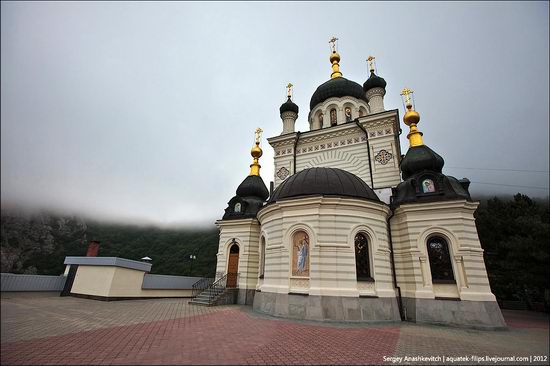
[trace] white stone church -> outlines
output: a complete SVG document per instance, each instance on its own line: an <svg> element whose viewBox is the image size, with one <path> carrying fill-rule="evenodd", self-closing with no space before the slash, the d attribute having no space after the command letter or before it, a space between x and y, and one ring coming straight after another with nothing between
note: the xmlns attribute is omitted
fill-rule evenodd
<svg viewBox="0 0 550 366"><path fill-rule="evenodd" d="M216 268L228 286L238 289L238 303L253 305L254 311L280 317L328 321L410 321L488 328L497 328L506 326L490 288L473 214L478 204L470 199L468 179L458 180L442 173L444 159L423 143L422 133L416 128L420 118L414 107L411 90L404 89L402 93L406 107L403 119L408 129L409 148L403 156L399 139L401 132L398 109L386 110L384 104L386 81L375 73L374 58L370 57L370 76L362 85L344 78L339 65L340 58L333 38L330 59L332 70L330 79L318 87L312 95L308 113L309 131L294 131L299 109L293 102L290 83L287 101L281 105L282 134L267 139L274 150L275 173L270 193L260 175L260 129L252 151L253 161L250 173L238 187L221 220L216 221L221 233Z"/></svg>

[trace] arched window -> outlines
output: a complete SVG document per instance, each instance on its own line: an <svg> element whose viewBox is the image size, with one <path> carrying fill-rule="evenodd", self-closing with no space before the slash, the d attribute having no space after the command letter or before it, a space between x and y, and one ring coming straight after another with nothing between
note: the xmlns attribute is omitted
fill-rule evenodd
<svg viewBox="0 0 550 366"><path fill-rule="evenodd" d="M455 283L455 282L448 244L444 239L438 236L434 236L428 239L427 246L430 265L432 280L435 283Z"/></svg>
<svg viewBox="0 0 550 366"><path fill-rule="evenodd" d="M298 231L293 235L292 250L292 276L298 276L309 277L309 256L310 244L309 238L307 233L303 231Z"/></svg>
<svg viewBox="0 0 550 366"><path fill-rule="evenodd" d="M337 114L336 109L331 109L330 112L330 118L331 126L333 126L337 125Z"/></svg>
<svg viewBox="0 0 550 366"><path fill-rule="evenodd" d="M241 211L241 203L236 203L234 207L234 212L236 213L240 213Z"/></svg>
<svg viewBox="0 0 550 366"><path fill-rule="evenodd" d="M372 280L370 269L370 261L368 244L368 240L366 236L362 233L358 233L355 237L355 248L356 268L357 280Z"/></svg>
<svg viewBox="0 0 550 366"><path fill-rule="evenodd" d="M264 277L265 265L265 247L266 243L265 241L265 237L262 236L260 242L260 263L259 274L260 278L263 278Z"/></svg>

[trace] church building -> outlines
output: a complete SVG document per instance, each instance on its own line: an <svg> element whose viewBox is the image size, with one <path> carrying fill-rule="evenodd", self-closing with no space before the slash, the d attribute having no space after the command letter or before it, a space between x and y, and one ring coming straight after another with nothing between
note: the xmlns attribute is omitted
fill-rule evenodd
<svg viewBox="0 0 550 366"><path fill-rule="evenodd" d="M280 107L282 134L266 139L274 150L274 177L269 191L260 175L261 129L257 130L250 173L237 188L235 196L230 199L222 219L217 222L220 232L219 249L217 255L217 279L238 292L237 303L251 305L256 312L287 318L327 321L376 322L400 320L485 328L500 328L506 325L490 288L474 217L478 203L471 200L468 179L457 179L443 173L444 159L426 145L418 128L420 117L414 106L413 92L406 88L402 92L405 108L403 121L408 131L409 147L403 156L399 138L401 131L398 109L386 110L384 104L386 81L377 74L373 57L369 57L370 75L362 85L345 78L340 70L340 57L333 37L330 59L332 70L329 80L319 86L311 97L308 114L309 132L294 131L300 108L292 101L292 85L288 84L288 98Z"/></svg>

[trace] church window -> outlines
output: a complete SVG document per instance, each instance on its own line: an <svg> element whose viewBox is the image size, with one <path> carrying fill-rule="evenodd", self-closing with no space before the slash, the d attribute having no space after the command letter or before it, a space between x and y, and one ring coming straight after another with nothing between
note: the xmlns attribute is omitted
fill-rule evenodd
<svg viewBox="0 0 550 366"><path fill-rule="evenodd" d="M318 117L319 127L319 128L323 128L323 115L321 112Z"/></svg>
<svg viewBox="0 0 550 366"><path fill-rule="evenodd" d="M236 213L240 213L241 211L241 203L236 203L234 207L234 212Z"/></svg>
<svg viewBox="0 0 550 366"><path fill-rule="evenodd" d="M357 280L372 280L370 269L370 261L368 244L368 240L366 236L362 233L358 233L355 237L355 246L356 268Z"/></svg>
<svg viewBox="0 0 550 366"><path fill-rule="evenodd" d="M433 180L429 179L426 179L422 181L422 192L425 193L435 192L435 186Z"/></svg>
<svg viewBox="0 0 550 366"><path fill-rule="evenodd" d="M351 122L352 120L352 116L351 109L350 107L346 107L345 110L345 114L346 122Z"/></svg>
<svg viewBox="0 0 550 366"><path fill-rule="evenodd" d="M263 278L264 277L265 265L265 246L266 244L265 237L262 236L260 242L260 265L259 272L260 278Z"/></svg>
<svg viewBox="0 0 550 366"><path fill-rule="evenodd" d="M449 250L448 244L442 237L435 236L428 239L427 246L430 265L433 283L455 282Z"/></svg>
<svg viewBox="0 0 550 366"><path fill-rule="evenodd" d="M293 235L292 248L292 276L309 277L309 257L310 243L308 234L303 231L298 231Z"/></svg>
<svg viewBox="0 0 550 366"><path fill-rule="evenodd" d="M336 109L331 109L330 112L330 118L331 126L333 126L337 125L337 114Z"/></svg>

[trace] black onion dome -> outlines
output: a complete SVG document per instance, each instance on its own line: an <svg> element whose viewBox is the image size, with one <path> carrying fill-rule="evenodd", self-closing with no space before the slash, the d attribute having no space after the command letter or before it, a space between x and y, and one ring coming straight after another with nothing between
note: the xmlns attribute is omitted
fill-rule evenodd
<svg viewBox="0 0 550 366"><path fill-rule="evenodd" d="M264 203L269 196L269 192L260 176L249 176L238 186L236 194L229 202L222 219L227 220L251 218L255 218L259 210L263 207Z"/></svg>
<svg viewBox="0 0 550 366"><path fill-rule="evenodd" d="M297 114L298 114L299 108L295 103L294 104L289 96L288 99L288 100L280 106L280 110L279 108L281 114L284 112L291 111Z"/></svg>
<svg viewBox="0 0 550 366"><path fill-rule="evenodd" d="M242 197L256 197L262 199L264 202L269 196L269 192L263 180L260 176L253 175L247 177L238 187L236 192L237 196Z"/></svg>
<svg viewBox="0 0 550 366"><path fill-rule="evenodd" d="M439 173L441 173L444 164L444 160L441 156L425 145L410 147L401 163L402 178L405 180L414 174L427 170Z"/></svg>
<svg viewBox="0 0 550 366"><path fill-rule="evenodd" d="M349 80L342 77L337 77L326 82L320 85L313 94L310 101L310 111L318 104L332 97L339 97L350 96L362 100L367 101L362 88L358 83Z"/></svg>
<svg viewBox="0 0 550 366"><path fill-rule="evenodd" d="M333 168L309 168L301 171L291 176L281 183L273 193L268 202L269 203L293 197L310 196L318 195L327 196L339 196L371 200L381 202L374 191L361 179L355 175L344 170Z"/></svg>
<svg viewBox="0 0 550 366"><path fill-rule="evenodd" d="M381 77L377 76L372 70L370 76L367 80L363 85L363 89L365 93L366 92L371 89L378 87L382 88L386 89L385 88L387 84L385 80Z"/></svg>

